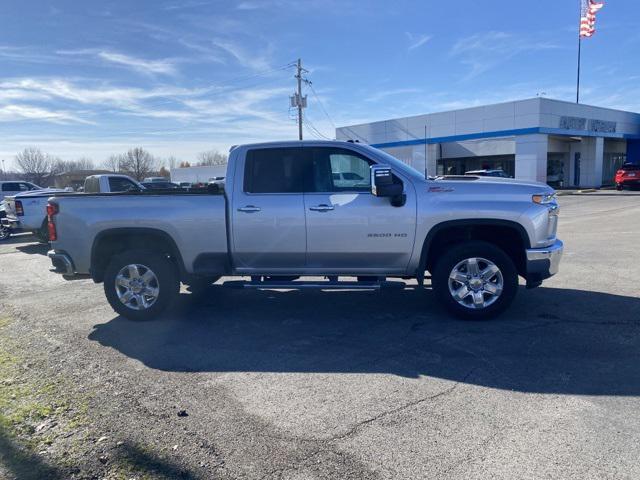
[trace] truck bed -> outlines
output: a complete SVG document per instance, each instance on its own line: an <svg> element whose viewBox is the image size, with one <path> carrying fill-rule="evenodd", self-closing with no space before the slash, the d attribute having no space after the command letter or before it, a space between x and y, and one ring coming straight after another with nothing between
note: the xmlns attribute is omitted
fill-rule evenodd
<svg viewBox="0 0 640 480"><path fill-rule="evenodd" d="M89 273L93 245L99 235L114 231L151 229L168 235L174 242L182 257L186 271L192 273L198 255L227 256L226 203L224 195L216 195L187 192L165 193L136 192L131 193L56 195L54 202L58 204L59 212L56 217L58 240L64 240L65 249L76 260L75 269L77 273ZM57 242L51 242L55 250Z"/></svg>

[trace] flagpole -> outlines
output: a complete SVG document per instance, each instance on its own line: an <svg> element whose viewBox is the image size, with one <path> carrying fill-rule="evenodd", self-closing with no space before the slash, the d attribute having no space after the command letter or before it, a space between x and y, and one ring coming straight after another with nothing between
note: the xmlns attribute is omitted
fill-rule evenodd
<svg viewBox="0 0 640 480"><path fill-rule="evenodd" d="M580 95L580 85L581 63L581 38L579 33L578 40L578 53L577 74L577 82L576 101L577 105L579 103Z"/></svg>
<svg viewBox="0 0 640 480"><path fill-rule="evenodd" d="M579 1L579 11L578 34L578 50L577 73L577 80L576 99L576 103L579 104L580 94L580 85L581 63L581 43L582 39L581 34L582 12L582 1Z"/></svg>

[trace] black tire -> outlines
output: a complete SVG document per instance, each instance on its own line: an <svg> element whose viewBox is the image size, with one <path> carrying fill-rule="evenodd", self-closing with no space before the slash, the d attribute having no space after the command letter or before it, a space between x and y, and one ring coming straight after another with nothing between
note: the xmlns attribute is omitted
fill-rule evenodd
<svg viewBox="0 0 640 480"><path fill-rule="evenodd" d="M7 227L1 226L0 227L0 241L3 241L8 239L11 235L11 229Z"/></svg>
<svg viewBox="0 0 640 480"><path fill-rule="evenodd" d="M615 187L617 191L622 191L623 189L623 185L619 184L616 184L616 187Z"/></svg>
<svg viewBox="0 0 640 480"><path fill-rule="evenodd" d="M150 320L158 316L170 306L179 293L179 278L175 264L168 258L162 254L140 250L134 250L114 256L111 260L105 272L104 279L104 289L107 299L114 310L122 316L132 320ZM149 270L156 276L152 286L157 284L158 294L154 301L149 307L137 310L124 304L119 298L116 283L116 277L127 265L140 265Z"/></svg>
<svg viewBox="0 0 640 480"><path fill-rule="evenodd" d="M195 277L190 279L186 283L188 286L188 291L195 295L201 295L207 292L215 282L221 278L219 275L214 277Z"/></svg>
<svg viewBox="0 0 640 480"><path fill-rule="evenodd" d="M450 312L460 318L466 319L481 320L493 318L502 313L514 300L518 287L518 275L513 260L501 249L490 243L482 241L469 241L454 245L444 252L438 260L432 272L432 287L437 299ZM465 259L476 257L488 260L498 267L502 276L503 282L502 292L493 303L484 308L472 308L462 305L455 300L449 288L449 277L454 268Z"/></svg>
<svg viewBox="0 0 640 480"><path fill-rule="evenodd" d="M35 234L37 238L40 243L48 243L49 241L48 221L45 219L42 224L39 230L36 231Z"/></svg>

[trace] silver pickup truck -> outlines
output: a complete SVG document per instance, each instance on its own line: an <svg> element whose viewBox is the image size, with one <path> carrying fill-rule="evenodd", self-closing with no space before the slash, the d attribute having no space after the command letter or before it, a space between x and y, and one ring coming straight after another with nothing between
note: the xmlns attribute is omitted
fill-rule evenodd
<svg viewBox="0 0 640 480"><path fill-rule="evenodd" d="M531 289L557 272L564 244L556 238L558 207L554 191L545 184L498 178L467 176L430 179L383 151L359 143L306 141L257 144L234 147L230 153L224 192L168 193L141 192L51 197L48 208L52 250L48 253L55 271L67 276L90 275L95 282L103 282L107 299L116 312L131 319L148 319L161 313L178 294L180 281L197 289L229 275L251 277L246 281L227 281L225 285L249 288L282 288L375 289L406 285L400 280L415 279L422 286L428 271L435 295L453 314L468 318L488 318L499 314L514 300L520 275ZM321 277L320 281L305 280L300 277Z"/></svg>

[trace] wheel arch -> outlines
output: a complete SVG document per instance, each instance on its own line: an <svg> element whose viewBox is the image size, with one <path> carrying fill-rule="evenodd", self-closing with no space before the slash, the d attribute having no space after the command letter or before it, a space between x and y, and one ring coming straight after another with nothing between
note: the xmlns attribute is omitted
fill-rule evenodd
<svg viewBox="0 0 640 480"><path fill-rule="evenodd" d="M525 252L530 246L530 239L524 227L519 222L497 219L459 219L438 223L431 228L424 240L417 275L418 282L422 284L424 280L424 272L432 270L434 263L440 252L448 246L469 240L483 240L494 244L503 249L513 260L520 275L526 274Z"/></svg>
<svg viewBox="0 0 640 480"><path fill-rule="evenodd" d="M137 249L156 252L166 254L172 261L176 267L180 277L186 276L186 272L181 254L173 238L166 232L158 229L142 227L129 227L103 230L95 237L91 250L90 274L95 283L103 282L105 272L110 260L113 256L130 250Z"/></svg>

